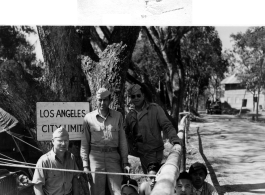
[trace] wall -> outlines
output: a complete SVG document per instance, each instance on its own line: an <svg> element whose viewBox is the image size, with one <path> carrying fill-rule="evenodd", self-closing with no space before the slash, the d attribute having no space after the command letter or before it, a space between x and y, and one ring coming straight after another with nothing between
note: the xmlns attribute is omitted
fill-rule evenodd
<svg viewBox="0 0 265 195"><path fill-rule="evenodd" d="M242 104L242 100L244 96L245 90L243 89L240 89L236 90L231 90L225 91L225 95L223 99L222 97L222 102L226 101L227 103L231 105L231 107L238 109L240 109ZM245 99L247 99L247 106L242 108L250 109L251 112L253 109L253 94L249 92L246 92ZM261 92L259 100L259 105L261 105L263 110L265 107L265 97Z"/></svg>

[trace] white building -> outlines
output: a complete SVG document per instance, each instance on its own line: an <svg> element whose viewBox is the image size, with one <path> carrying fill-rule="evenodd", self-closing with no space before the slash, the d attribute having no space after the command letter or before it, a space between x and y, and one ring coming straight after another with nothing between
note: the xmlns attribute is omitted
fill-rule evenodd
<svg viewBox="0 0 265 195"><path fill-rule="evenodd" d="M253 101L254 103L254 98L252 93L247 91L246 90L245 86L241 85L241 82L237 79L235 75L233 75L224 79L220 84L225 86L225 91L224 96L221 100L222 102L226 102L225 101L233 108L240 109L242 104L243 99L247 100L246 101L246 106L245 106L241 108L248 109L251 111L253 111L253 105L254 107ZM265 97L264 92L261 92L259 96L259 109L264 109L265 107ZM256 107L256 102L255 105Z"/></svg>

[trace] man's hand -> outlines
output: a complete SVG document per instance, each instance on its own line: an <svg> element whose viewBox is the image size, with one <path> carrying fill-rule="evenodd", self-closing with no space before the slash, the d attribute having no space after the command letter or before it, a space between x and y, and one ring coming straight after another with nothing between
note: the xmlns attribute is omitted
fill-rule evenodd
<svg viewBox="0 0 265 195"><path fill-rule="evenodd" d="M177 153L178 151L181 152L182 148L180 144L174 144L174 147L173 145L172 150L176 151Z"/></svg>
<svg viewBox="0 0 265 195"><path fill-rule="evenodd" d="M124 173L130 173L131 167L130 169L130 164L128 163L123 163L123 167ZM126 177L129 177L127 174Z"/></svg>
<svg viewBox="0 0 265 195"><path fill-rule="evenodd" d="M126 173L130 173L131 169L130 164L128 163L123 163L123 172ZM129 179L130 177L130 175L124 175L124 180L125 178Z"/></svg>
<svg viewBox="0 0 265 195"><path fill-rule="evenodd" d="M92 176L90 172L91 171L89 167L84 167L84 171L86 175L88 181L91 182L92 182Z"/></svg>
<svg viewBox="0 0 265 195"><path fill-rule="evenodd" d="M89 174L90 170L90 168L88 167L84 167L84 172L87 174Z"/></svg>

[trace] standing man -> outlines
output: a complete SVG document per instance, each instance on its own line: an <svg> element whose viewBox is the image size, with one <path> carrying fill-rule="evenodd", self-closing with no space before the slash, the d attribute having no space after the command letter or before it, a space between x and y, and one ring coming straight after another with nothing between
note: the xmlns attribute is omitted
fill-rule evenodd
<svg viewBox="0 0 265 195"><path fill-rule="evenodd" d="M164 144L161 134L161 130L167 133L167 134L170 139L171 144L174 145L173 150L181 151L181 140L178 138L177 133L172 124L167 117L163 109L158 105L154 103L150 103L146 101L144 92L140 85L134 83L128 90L128 95L130 99L131 108L125 120L125 130L128 142L129 154L140 158L141 163L143 170L146 175L147 171L147 167L149 163L153 162L157 162L160 164L163 158L163 154Z"/></svg>
<svg viewBox="0 0 265 195"><path fill-rule="evenodd" d="M83 126L85 134L81 142L81 151L80 151L83 162L84 171L88 174L88 171L97 172L114 172L121 173L123 168L127 168L128 164L128 152L127 143L123 126L123 117L121 113L117 111L110 109L109 106L111 102L111 94L108 90L104 88L100 88L97 92L96 96L98 109L95 110L89 113L84 117L84 121ZM123 179L121 175L102 174L98 174L92 173L92 181L90 181L92 195L105 195L105 185L108 185L109 190L112 195L120 195L121 192L120 187L122 180Z"/></svg>
<svg viewBox="0 0 265 195"><path fill-rule="evenodd" d="M39 169L35 169L33 178L32 183L34 183L34 190L36 195L79 195L78 186L77 174L72 172L67 172L52 170ZM52 150L45 154L41 156L37 163L36 167L41 168L69 169L74 170L79 170L76 164L74 155L68 151L69 141L69 135L65 128L61 127L54 131L52 141L53 146Z"/></svg>

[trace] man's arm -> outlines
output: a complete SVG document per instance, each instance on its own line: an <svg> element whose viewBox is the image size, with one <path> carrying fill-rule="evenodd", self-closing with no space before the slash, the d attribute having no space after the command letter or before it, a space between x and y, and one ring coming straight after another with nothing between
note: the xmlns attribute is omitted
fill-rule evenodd
<svg viewBox="0 0 265 195"><path fill-rule="evenodd" d="M82 159L83 163L83 167L89 167L90 165L89 158L90 142L90 127L87 121L86 122L86 118L85 116L83 124L84 136L82 136L81 140L80 155Z"/></svg>
<svg viewBox="0 0 265 195"><path fill-rule="evenodd" d="M40 183L38 184L34 184L34 188L33 186L35 194L36 195L44 195L43 189L42 188L42 184Z"/></svg>
<svg viewBox="0 0 265 195"><path fill-rule="evenodd" d="M141 184L139 188L139 195L145 195L145 191L147 182L145 181L142 183Z"/></svg>
<svg viewBox="0 0 265 195"><path fill-rule="evenodd" d="M40 168L40 169L35 169L33 177L32 182L34 185L34 187L33 188L36 195L44 195L43 188L43 187L45 184L45 179L47 175L46 174L47 172L43 169L41 169L41 168L45 167L49 167L45 164L45 158L43 155L38 161L36 165L36 167Z"/></svg>
<svg viewBox="0 0 265 195"><path fill-rule="evenodd" d="M176 144L181 144L181 141L177 135L177 133L171 122L167 117L163 109L159 106L157 106L157 117L159 125L161 126L163 131L165 131L168 135L169 139L170 137L170 141L173 145Z"/></svg>
<svg viewBox="0 0 265 195"><path fill-rule="evenodd" d="M119 122L118 127L119 125L119 147L120 153L122 160L123 166L124 164L127 165L128 163L128 148L125 132L123 122L123 117L120 112Z"/></svg>

